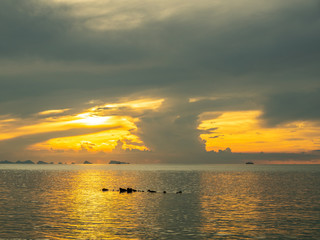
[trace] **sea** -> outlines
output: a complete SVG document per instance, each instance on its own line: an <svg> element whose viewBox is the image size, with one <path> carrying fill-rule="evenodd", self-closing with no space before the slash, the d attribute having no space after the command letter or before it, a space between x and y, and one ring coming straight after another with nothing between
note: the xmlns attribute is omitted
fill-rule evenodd
<svg viewBox="0 0 320 240"><path fill-rule="evenodd" d="M320 239L320 165L260 165L232 164L190 165L140 164L102 165L88 164L84 165L28 164L0 164L0 239L185 239ZM137 192L127 193L120 193L118 188L134 188ZM148 190L157 191L151 194ZM101 191L104 187L109 191Z"/></svg>

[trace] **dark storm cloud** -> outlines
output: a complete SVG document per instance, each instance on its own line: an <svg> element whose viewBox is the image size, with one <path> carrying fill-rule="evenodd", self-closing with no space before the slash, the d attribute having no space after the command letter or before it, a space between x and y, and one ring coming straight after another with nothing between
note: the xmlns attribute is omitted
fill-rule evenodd
<svg viewBox="0 0 320 240"><path fill-rule="evenodd" d="M53 92L57 88L85 88L95 86L97 90L102 87L114 87L125 84L136 85L143 89L149 89L155 87L170 87L176 92L191 94L208 94L218 91L229 92L239 88L245 92L247 87L257 89L260 84L264 87L270 87L270 83L280 82L280 88L284 87L284 82L301 81L302 75L315 82L313 74L319 74L313 63L320 60L318 43L320 39L319 26L319 6L316 1L290 4L269 10L260 9L256 11L240 13L226 3L222 4L222 10L226 9L226 14L233 14L232 16L221 14L218 9L211 8L184 13L183 18L178 14L161 21L151 20L135 28L123 30L94 31L90 28L78 27L80 19L66 15L72 6L58 5L50 6L37 1L1 1L1 29L3 40L0 48L1 58L36 58L57 61L79 61L116 64L147 61L155 62L156 66L135 70L112 73L91 73L84 77L76 71L68 74L57 74L44 84L50 86L54 80ZM28 94L28 83L32 92L41 92L46 88L33 78L49 78L45 74L35 76L31 75L25 84L17 80L23 90L20 94ZM294 70L297 66L302 69L300 73ZM275 74L282 73L281 79ZM311 73L307 69L314 69Z"/></svg>
<svg viewBox="0 0 320 240"><path fill-rule="evenodd" d="M256 12L251 12L240 14L227 3L222 4L233 16L223 15L217 9L211 8L188 13L183 17L178 14L161 21L151 19L136 28L123 30L94 31L90 28L78 27L80 19L67 15L71 6L57 5L52 6L39 1L10 1L6 0L1 2L2 19L1 23L2 43L0 50L2 58L33 57L42 59L64 61L89 61L114 63L137 61L144 59L161 61L158 71L162 71L161 67L165 67L174 75L180 71L210 73L223 73L223 75L245 74L272 70L276 71L283 70L296 66L305 67L319 59L319 50L318 43L320 39L319 26L319 5L317 1L309 1L305 3L295 3L270 10L260 9ZM175 76L177 82L185 80ZM207 79L203 78L200 82Z"/></svg>
<svg viewBox="0 0 320 240"><path fill-rule="evenodd" d="M320 89L316 89L312 91L288 92L283 92L280 94L271 95L267 100L264 106L264 113L262 117L268 125L273 126L278 124L291 122L294 121L320 121Z"/></svg>

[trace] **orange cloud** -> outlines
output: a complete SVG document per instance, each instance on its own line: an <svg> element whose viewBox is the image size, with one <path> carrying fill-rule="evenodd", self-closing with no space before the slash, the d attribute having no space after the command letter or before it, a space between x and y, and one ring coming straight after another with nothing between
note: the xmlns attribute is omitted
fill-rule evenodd
<svg viewBox="0 0 320 240"><path fill-rule="evenodd" d="M37 113L40 115L49 115L62 113L71 110L69 109L56 109L52 110L48 110Z"/></svg>

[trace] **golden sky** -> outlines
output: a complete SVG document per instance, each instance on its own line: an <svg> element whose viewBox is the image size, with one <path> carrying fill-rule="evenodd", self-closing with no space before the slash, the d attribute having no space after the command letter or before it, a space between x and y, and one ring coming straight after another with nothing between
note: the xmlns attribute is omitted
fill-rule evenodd
<svg viewBox="0 0 320 240"><path fill-rule="evenodd" d="M260 117L263 113L260 111L237 111L233 112L214 112L218 117L214 119L210 119L202 121L198 128L201 130L213 129L208 134L201 134L201 138L206 140L206 151L217 151L229 147L235 152L296 152L308 152L320 148L320 140L317 133L320 131L320 126L317 126L314 122L306 121L293 122L286 124L282 124L275 127L264 127L263 122ZM205 117L205 112L201 117ZM207 113L208 115L213 113Z"/></svg>
<svg viewBox="0 0 320 240"><path fill-rule="evenodd" d="M139 115L146 111L157 111L165 99L141 99L130 101L97 105L77 114L67 115L69 109L46 110L38 113L33 119L17 119L4 116L0 122L0 141L27 136L48 133L48 140L27 146L29 151L45 151L52 152L67 151L96 153L97 152L114 152L128 150L150 151L147 145L137 135ZM258 152L273 153L281 152L294 153L307 152L320 148L320 141L317 133L320 132L320 127L309 121L292 122L274 127L264 127L260 110L252 111L206 112L199 115L198 128L203 133L199 135L205 142L205 151L217 151L229 148L234 152L254 153ZM68 134L69 130L77 130L89 129L89 133L81 134ZM50 138L50 132L66 132L63 136Z"/></svg>

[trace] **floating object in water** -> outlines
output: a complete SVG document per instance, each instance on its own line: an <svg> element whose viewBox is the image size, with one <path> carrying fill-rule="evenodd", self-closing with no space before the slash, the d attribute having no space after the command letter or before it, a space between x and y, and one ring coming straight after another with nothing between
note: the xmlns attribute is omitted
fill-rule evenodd
<svg viewBox="0 0 320 240"><path fill-rule="evenodd" d="M246 164L255 164L252 162L246 162Z"/></svg>
<svg viewBox="0 0 320 240"><path fill-rule="evenodd" d="M132 188L125 188L127 189L123 188L119 188L119 192L122 193L127 192L128 193L137 192L137 190Z"/></svg>
<svg viewBox="0 0 320 240"><path fill-rule="evenodd" d="M124 192L128 193L139 192L146 192L143 190L138 190L131 188L119 188L119 190L114 190L114 189L111 191L119 191L120 193L124 193ZM157 191L148 189L147 192L152 193L157 193ZM102 188L102 191L108 191L110 190L106 188ZM177 191L176 194L182 194L182 193L181 189L180 191ZM168 192L166 191L161 192L164 194L165 194Z"/></svg>
<svg viewBox="0 0 320 240"><path fill-rule="evenodd" d="M138 191L132 188L127 188L127 193L137 192Z"/></svg>

